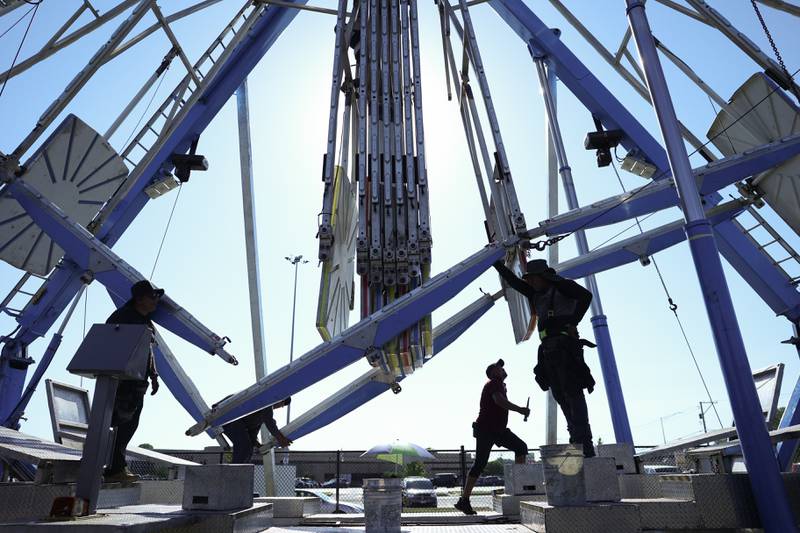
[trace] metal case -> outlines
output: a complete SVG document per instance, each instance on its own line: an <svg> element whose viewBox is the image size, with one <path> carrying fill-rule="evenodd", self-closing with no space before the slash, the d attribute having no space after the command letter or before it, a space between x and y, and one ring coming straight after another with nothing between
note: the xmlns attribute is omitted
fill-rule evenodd
<svg viewBox="0 0 800 533"><path fill-rule="evenodd" d="M520 502L521 524L538 533L637 533L641 531L639 511L635 505L620 503L596 503L578 506L553 507L544 502Z"/></svg>
<svg viewBox="0 0 800 533"><path fill-rule="evenodd" d="M66 369L71 373L91 378L101 375L130 380L145 380L149 361L152 337L152 332L148 326L143 324L95 324L91 328Z"/></svg>
<svg viewBox="0 0 800 533"><path fill-rule="evenodd" d="M634 449L632 445L628 443L620 443L618 444L601 444L596 447L597 456L602 457L614 457L616 464L618 473L631 474L636 474L637 472L634 456Z"/></svg>
<svg viewBox="0 0 800 533"><path fill-rule="evenodd" d="M616 464L613 458L609 457L595 457L584 459L583 465L586 490L586 500L590 502L617 502L621 499L619 482L617 480Z"/></svg>
<svg viewBox="0 0 800 533"><path fill-rule="evenodd" d="M254 464L223 464L221 465L203 465L186 467L186 478L184 482L183 503L183 510L229 510L250 508L253 504L253 492Z"/></svg>
<svg viewBox="0 0 800 533"><path fill-rule="evenodd" d="M504 484L505 494L513 496L531 494L545 494L543 463L538 463L524 464L504 463Z"/></svg>

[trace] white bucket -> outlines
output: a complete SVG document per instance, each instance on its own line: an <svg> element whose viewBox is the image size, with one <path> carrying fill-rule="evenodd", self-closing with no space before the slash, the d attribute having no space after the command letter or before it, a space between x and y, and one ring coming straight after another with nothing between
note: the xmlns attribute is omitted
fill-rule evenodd
<svg viewBox="0 0 800 533"><path fill-rule="evenodd" d="M402 480L395 478L382 479L377 477L372 479L364 479L363 486L363 496L365 520L365 528L367 532L394 533L400 533L401 529L402 495Z"/></svg>
<svg viewBox="0 0 800 533"><path fill-rule="evenodd" d="M582 448L571 444L564 445L547 445L541 446L541 454L544 467L545 490L548 504L555 506L566 506L585 505L586 499L583 465L584 458Z"/></svg>

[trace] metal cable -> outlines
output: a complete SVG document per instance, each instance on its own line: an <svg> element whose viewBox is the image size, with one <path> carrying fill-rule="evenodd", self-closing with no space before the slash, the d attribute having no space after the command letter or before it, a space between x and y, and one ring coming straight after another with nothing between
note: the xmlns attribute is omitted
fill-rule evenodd
<svg viewBox="0 0 800 533"><path fill-rule="evenodd" d="M163 234L153 266L150 274L149 279L152 280L158 261L160 257L167 234L170 227L171 223L175 210L177 204L179 199L182 188L182 184L178 185L178 190Z"/></svg>
<svg viewBox="0 0 800 533"><path fill-rule="evenodd" d="M4 36L8 33L20 22L29 14L35 9L35 6L32 6L18 19L13 23L5 30L1 33L0 34L0 38L4 37Z"/></svg>
<svg viewBox="0 0 800 533"><path fill-rule="evenodd" d="M595 216L591 218L578 227L567 233L530 243L528 247L539 251L543 251L545 247L549 246L558 242L585 228L595 221L616 209L647 189L648 187L657 182L660 177L665 175L671 169L665 169L658 175L653 177L649 183L642 187L634 191L627 197L607 209L602 211ZM736 124L777 91L779 87L775 87L739 117L689 154L688 157L693 156L708 145L714 140ZM798 68L789 78L793 80L800 70Z"/></svg>
<svg viewBox="0 0 800 533"><path fill-rule="evenodd" d="M143 111L139 119L126 140L122 145L123 149L127 148L129 143L135 134L139 131L139 127L141 123L144 119L148 112L166 76L167 68L161 74L158 82L149 100L147 105Z"/></svg>
<svg viewBox="0 0 800 533"><path fill-rule="evenodd" d="M2 95L9 79L12 71L18 59L19 55L27 37L32 24L38 10L40 4L42 0L39 0L39 3L33 4L33 12L27 26L24 34L22 38L18 47L11 65L0 89L0 98Z"/></svg>
<svg viewBox="0 0 800 533"><path fill-rule="evenodd" d="M678 306L672 298L664 278L655 258L651 255L650 259L655 269L662 287L668 300L668 306L674 315L699 376L721 428L724 427L716 407L716 403L713 399L703 374L700 368L693 348L689 340L679 316L677 312ZM627 192L615 164L612 162L612 166L623 192ZM639 227L640 233L644 233L638 217L635 217L637 227ZM644 220L656 213L650 213Z"/></svg>

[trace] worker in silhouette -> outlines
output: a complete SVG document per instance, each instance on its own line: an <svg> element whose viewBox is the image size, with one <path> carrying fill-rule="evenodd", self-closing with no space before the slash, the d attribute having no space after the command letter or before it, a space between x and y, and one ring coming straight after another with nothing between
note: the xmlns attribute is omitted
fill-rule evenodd
<svg viewBox="0 0 800 533"><path fill-rule="evenodd" d="M222 430L231 442L232 446L232 456L231 463L237 464L248 463L252 460L254 449L261 446L258 437L261 427L265 426L280 447L287 447L293 443L280 431L274 418L273 409L287 406L292 402L290 397L277 403L224 425Z"/></svg>
<svg viewBox="0 0 800 533"><path fill-rule="evenodd" d="M537 316L540 341L537 364L534 369L536 381L544 391L551 390L566 419L571 443L582 446L585 458L595 455L584 390L593 391L595 382L583 356L583 347L596 345L580 338L577 327L589 308L592 298L592 293L574 281L558 276L554 269L550 268L545 260L538 259L529 262L521 280L499 260L494 265L504 280L513 288L527 297L532 314Z"/></svg>
<svg viewBox="0 0 800 533"><path fill-rule="evenodd" d="M113 407L112 426L116 429L110 464L104 473L104 481L109 482L130 482L140 479L129 470L125 457L126 449L138 427L140 416L150 379L151 395L156 394L159 389L158 375L155 364L153 352L155 330L150 318L157 308L165 290L154 287L147 279L134 284L131 288L131 299L109 316L106 324L143 324L149 327L152 333L148 367L145 380L119 380Z"/></svg>
<svg viewBox="0 0 800 533"><path fill-rule="evenodd" d="M490 364L486 369L487 381L483 388L480 399L480 406L478 418L473 424L473 434L476 439L476 448L475 459L466 479L463 494L455 504L455 508L469 515L477 514L470 505L470 495L477 481L488 462L491 450L494 445L500 446L515 452L515 462L524 465L528 449L526 444L507 427L509 411L515 411L523 415L526 419L530 414L530 408L518 406L509 401L506 395L506 386L504 382L507 374L504 368L504 361L500 358L496 363Z"/></svg>

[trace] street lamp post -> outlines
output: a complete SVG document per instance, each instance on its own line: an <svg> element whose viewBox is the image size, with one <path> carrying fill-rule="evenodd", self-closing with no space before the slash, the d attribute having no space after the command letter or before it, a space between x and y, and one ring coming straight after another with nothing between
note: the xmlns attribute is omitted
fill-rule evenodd
<svg viewBox="0 0 800 533"><path fill-rule="evenodd" d="M305 264L309 262L308 260L304 260L302 255L297 255L295 256L287 256L284 258L294 266L294 279L293 302L291 332L290 349L290 365L293 360L294 334L295 330L296 297L297 291L298 267L300 263ZM286 422L288 426L290 419L290 413L291 405L286 406L287 412Z"/></svg>

